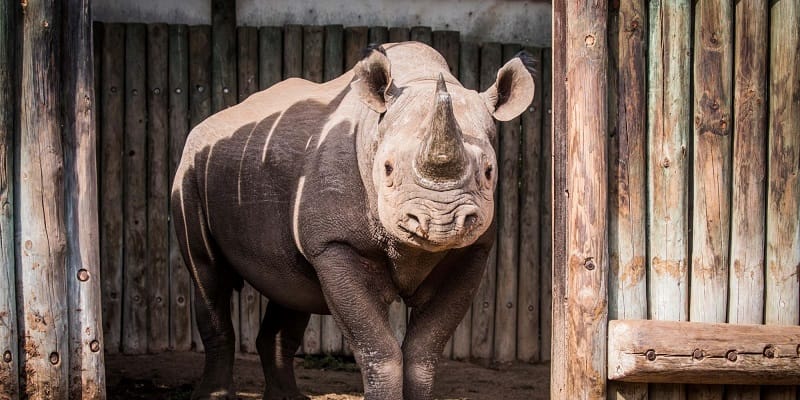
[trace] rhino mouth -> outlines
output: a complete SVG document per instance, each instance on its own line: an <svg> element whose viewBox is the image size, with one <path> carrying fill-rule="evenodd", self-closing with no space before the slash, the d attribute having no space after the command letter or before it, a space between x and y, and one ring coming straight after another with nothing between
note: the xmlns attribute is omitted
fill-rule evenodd
<svg viewBox="0 0 800 400"><path fill-rule="evenodd" d="M398 222L397 226L403 234L403 238L412 243L423 244L447 247L456 247L467 238L473 237L475 232L480 226L478 216L474 213L465 213L459 216L447 223L440 223L436 221L432 221L424 216L420 217L409 213Z"/></svg>

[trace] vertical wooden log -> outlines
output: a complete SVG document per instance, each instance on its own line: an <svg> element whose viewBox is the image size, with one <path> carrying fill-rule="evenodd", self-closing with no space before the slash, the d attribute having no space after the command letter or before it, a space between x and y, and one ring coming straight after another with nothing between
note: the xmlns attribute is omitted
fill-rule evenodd
<svg viewBox="0 0 800 400"><path fill-rule="evenodd" d="M104 350L110 354L118 353L121 348L123 269L123 186L124 134L125 52L125 25L111 23L103 25L103 41L101 51L102 79L99 105L101 118L100 125L101 153L100 158L100 213L101 275L102 283Z"/></svg>
<svg viewBox="0 0 800 400"><path fill-rule="evenodd" d="M432 31L430 27L419 26L415 27L412 27L410 31L410 41L417 41L428 45L432 45Z"/></svg>
<svg viewBox="0 0 800 400"><path fill-rule="evenodd" d="M238 86L238 103L243 101L258 90L258 29L254 27L239 27L237 32L238 38L237 46ZM240 351L248 353L256 353L256 340L260 326L260 294L246 281L239 295L240 313Z"/></svg>
<svg viewBox="0 0 800 400"><path fill-rule="evenodd" d="M434 31L432 34L432 46L444 57L448 64L450 72L455 77L459 77L459 51L460 35L458 31ZM515 54L511 54L512 57ZM504 58L510 58L510 56Z"/></svg>
<svg viewBox="0 0 800 400"><path fill-rule="evenodd" d="M283 79L294 77L303 77L303 27L299 25L287 25L284 27L283 38Z"/></svg>
<svg viewBox="0 0 800 400"><path fill-rule="evenodd" d="M689 161L687 157L691 116L690 94L691 2L687 0L675 1L650 1L649 15L648 80L648 146L650 150L648 162L648 236L649 240L648 285L649 300L648 311L651 319L684 321L688 319L688 241L688 196L689 190L688 175ZM650 393L652 399L682 399L686 397L683 385L652 385Z"/></svg>
<svg viewBox="0 0 800 400"><path fill-rule="evenodd" d="M147 207L146 200L147 187L146 140L146 56L146 26L142 24L130 24L126 26L125 45L125 88L124 177L124 282L122 337L122 351L127 354L140 354L147 351L147 300L148 290L146 258Z"/></svg>
<svg viewBox="0 0 800 400"><path fill-rule="evenodd" d="M102 348L102 316L100 288L100 270L96 144L94 50L92 31L92 21L89 0L71 0L65 3L64 33L63 42L65 51L63 64L64 82L64 105L65 183L67 227L67 286L69 294L69 397L75 399L105 399L105 369Z"/></svg>
<svg viewBox="0 0 800 400"><path fill-rule="evenodd" d="M16 23L18 9L15 3L3 1L0 5L0 313L3 317L0 326L0 352L2 356L0 363L0 400L19 400L19 350L16 297L16 280L14 246L14 165L16 119L18 110L17 85L16 51L14 43L18 43Z"/></svg>
<svg viewBox="0 0 800 400"><path fill-rule="evenodd" d="M186 25L169 25L169 153L170 157L169 164L169 182L173 181L176 169L179 164L189 127L189 52L188 31ZM191 349L192 338L191 289L191 279L184 263L174 227L174 221L170 218L169 226L170 242L169 260L170 268L170 349L177 351L186 351Z"/></svg>
<svg viewBox="0 0 800 400"><path fill-rule="evenodd" d="M368 28L368 40L369 44L373 44L378 45L389 42L389 32L387 27L383 26L376 26Z"/></svg>
<svg viewBox="0 0 800 400"><path fill-rule="evenodd" d="M30 399L64 399L68 397L67 385L68 381L69 353L66 274L66 243L62 133L60 58L59 48L61 19L60 8L52 1L28 2L24 12L21 63L19 170L18 214L16 218L19 236L17 249L19 304L21 346L20 365L24 387L22 397Z"/></svg>
<svg viewBox="0 0 800 400"><path fill-rule="evenodd" d="M552 300L552 260L553 178L553 148L552 143L553 113L552 104L553 96L552 53L550 49L543 49L541 69L542 73L542 85L536 88L542 99L543 116L542 122L543 185L541 214L540 218L541 224L540 236L541 240L540 249L541 281L540 298L540 333L541 341L540 360L545 361L550 360L551 356Z"/></svg>
<svg viewBox="0 0 800 400"><path fill-rule="evenodd" d="M344 63L344 28L340 25L330 25L324 27L324 56L323 81L329 81L338 77L343 73ZM320 343L321 351L325 354L340 354L342 350L343 335L331 315L326 315L321 317L321 339Z"/></svg>
<svg viewBox="0 0 800 400"><path fill-rule="evenodd" d="M167 94L169 73L168 64L169 37L167 24L152 24L147 26L147 157L148 166L147 185L147 276L148 332L147 352L156 353L164 351L169 347L169 245L168 223L169 189L169 171L168 100Z"/></svg>
<svg viewBox="0 0 800 400"><path fill-rule="evenodd" d="M344 35L345 66L345 70L352 69L359 60L361 59L363 50L368 46L368 27L358 27L349 27L345 28Z"/></svg>
<svg viewBox="0 0 800 400"><path fill-rule="evenodd" d="M389 30L389 42L395 43L402 42L410 40L410 29L406 27L390 27Z"/></svg>
<svg viewBox="0 0 800 400"><path fill-rule="evenodd" d="M542 100L541 91L543 87L541 53L541 49L525 48L534 60L535 70L534 74L535 92L533 102L527 111L522 114L521 153L519 208L519 256L517 326L517 359L526 362L535 362L540 360L540 349L539 338L540 328L539 309L540 275L541 223L542 195L544 187L542 141Z"/></svg>
<svg viewBox="0 0 800 400"><path fill-rule="evenodd" d="M766 267L765 320L766 324L800 325L800 282L797 277L800 264L800 179L800 97L800 5L797 1L781 0L770 5L770 68L769 105L767 213L766 230ZM769 388L764 394L765 399L796 399L797 387Z"/></svg>
<svg viewBox="0 0 800 400"><path fill-rule="evenodd" d="M554 398L603 398L606 394L607 274L608 270L607 249L606 191L607 179L606 149L607 105L605 96L607 79L606 56L606 30L607 4L603 0L589 4L567 2L564 9L560 4L556 14L564 12L568 15L563 42L555 41L555 49L564 43L565 69L559 72L555 81L560 83L563 76L565 93L566 151L564 160L556 156L556 164L566 163L566 185L563 197L556 197L555 203L563 202L568 218L564 221L556 219L556 224L565 224L566 236L554 239L557 251L565 250L565 263L554 262L554 269L565 269L556 274L554 294L565 310L558 318L564 318L563 325L554 328L553 335L560 342L553 355L560 370L552 372L552 387L561 390Z"/></svg>
<svg viewBox="0 0 800 400"><path fill-rule="evenodd" d="M494 323L495 327L493 360L500 362L510 362L516 358L516 344L517 288L519 257L519 195L520 119L516 118L500 124L498 158L497 212L496 217L498 232L497 243L497 265L496 300L494 314ZM503 45L502 50L503 62L509 60L522 48L518 45ZM434 31L434 41L436 36Z"/></svg>
<svg viewBox="0 0 800 400"><path fill-rule="evenodd" d="M473 306L471 337L472 358L487 360L493 358L495 300L497 275L497 242L489 254L486 271L481 284L473 300ZM479 86L482 92L496 82L497 72L502 65L502 46L497 43L484 43L480 52L480 71ZM496 152L499 148L496 136L493 145ZM497 193L494 198L499 200Z"/></svg>
<svg viewBox="0 0 800 400"><path fill-rule="evenodd" d="M303 78L313 82L322 82L324 65L323 60L324 49L323 44L323 28L320 26L304 26L302 34L302 49L297 49L298 52L302 51L302 74ZM321 354L321 349L320 345L321 337L321 316L315 314L310 317L309 322L304 335L303 344L303 350L305 354Z"/></svg>
<svg viewBox="0 0 800 400"><path fill-rule="evenodd" d="M730 203L732 107L733 14L732 3L724 0L701 0L696 3L695 29L694 86L693 204L692 215L692 245L690 287L690 320L701 322L726 322L727 312L728 269L730 245ZM695 387L689 391L689 399L723 399L723 386L706 386L701 390Z"/></svg>
<svg viewBox="0 0 800 400"><path fill-rule="evenodd" d="M746 0L737 2L735 12L734 96L733 135L733 167L731 209L731 257L729 265L729 284L728 323L759 324L763 323L764 291L764 262L766 195L765 185L766 169L766 90L767 32L768 20L766 2L754 0ZM726 388L726 398L730 400L759 400L760 388L756 386L749 387L736 385Z"/></svg>
<svg viewBox="0 0 800 400"><path fill-rule="evenodd" d="M459 60L459 80L465 88L473 90L478 90L480 81L480 67L479 56L480 48L476 43L466 42L460 43ZM473 309L471 307L467 312L454 333L452 340L453 345L452 358L459 360L465 360L470 358L471 342L471 330Z"/></svg>
<svg viewBox="0 0 800 400"><path fill-rule="evenodd" d="M610 136L609 151L609 319L647 319L646 262L646 213L647 209L646 156L647 145L645 81L645 40L646 24L645 3L641 0L624 0L611 10L609 18L609 96L608 131ZM633 399L647 399L647 385L612 382L609 386L608 398Z"/></svg>
<svg viewBox="0 0 800 400"><path fill-rule="evenodd" d="M190 94L189 99L190 113L190 129L197 125L211 114L211 97L210 93L211 77L211 26L190 26L188 32L189 54L189 82ZM204 351L204 346L196 325L196 318L192 317L192 335L194 346L197 351ZM194 286L192 286L190 301L193 315L196 313L194 302Z"/></svg>

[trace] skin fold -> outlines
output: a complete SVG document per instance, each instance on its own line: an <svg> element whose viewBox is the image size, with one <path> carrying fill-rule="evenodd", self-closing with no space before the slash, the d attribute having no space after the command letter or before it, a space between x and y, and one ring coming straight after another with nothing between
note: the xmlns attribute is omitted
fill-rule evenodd
<svg viewBox="0 0 800 400"><path fill-rule="evenodd" d="M372 48L353 70L322 85L298 79L288 79L208 118L191 131L172 187L172 214L183 255L196 287L197 324L206 350L204 372L192 399L233 399L232 378L234 335L230 313L230 295L246 281L270 299L256 343L266 379L265 399L305 398L295 384L292 361L311 313L331 314L352 348L362 372L366 399L430 399L438 356L468 308L481 279L494 235L493 217L497 162L492 144L497 120L511 120L527 108L533 98L533 83L525 55L510 60L498 73L497 83L481 94L464 88L449 72L445 61L435 50L421 43L407 42ZM399 296L412 309L403 343L396 341L388 321L389 305Z"/></svg>

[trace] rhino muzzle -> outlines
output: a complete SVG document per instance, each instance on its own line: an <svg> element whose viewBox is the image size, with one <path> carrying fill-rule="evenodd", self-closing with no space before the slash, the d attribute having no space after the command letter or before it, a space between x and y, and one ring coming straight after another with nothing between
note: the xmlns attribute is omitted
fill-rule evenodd
<svg viewBox="0 0 800 400"><path fill-rule="evenodd" d="M440 74L435 95L434 108L429 126L414 160L414 170L422 185L433 188L447 186L452 186L461 182L466 177L467 162L462 134L454 116L451 96L448 92L442 74Z"/></svg>

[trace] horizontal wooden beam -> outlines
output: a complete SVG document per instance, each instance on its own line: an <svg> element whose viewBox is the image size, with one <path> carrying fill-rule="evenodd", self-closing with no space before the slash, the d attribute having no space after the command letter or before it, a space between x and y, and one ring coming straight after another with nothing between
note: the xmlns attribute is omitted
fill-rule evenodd
<svg viewBox="0 0 800 400"><path fill-rule="evenodd" d="M608 379L630 382L711 384L784 385L800 385L800 326L751 325L645 320L615 320L609 322L608 337Z"/></svg>

